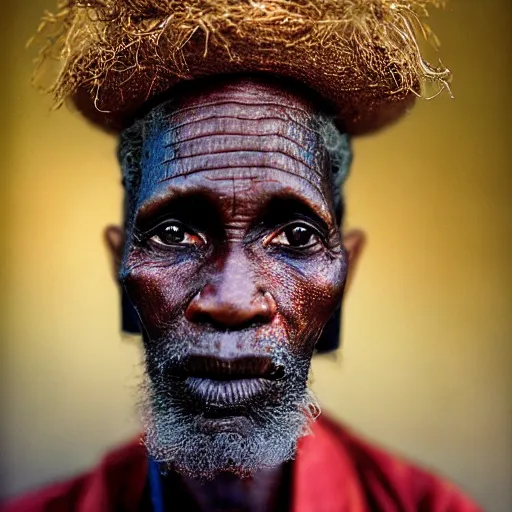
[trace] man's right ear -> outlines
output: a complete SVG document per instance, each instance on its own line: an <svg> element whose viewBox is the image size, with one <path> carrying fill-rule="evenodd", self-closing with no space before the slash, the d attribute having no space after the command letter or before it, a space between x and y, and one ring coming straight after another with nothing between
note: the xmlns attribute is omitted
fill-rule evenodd
<svg viewBox="0 0 512 512"><path fill-rule="evenodd" d="M124 249L124 239L125 241L124 229L119 226L111 225L105 228L104 233L104 238L111 258L114 280L117 282Z"/></svg>
<svg viewBox="0 0 512 512"><path fill-rule="evenodd" d="M107 247L111 257L112 262L113 276L116 283L120 284L118 278L124 250L125 234L124 230L118 226L111 225L106 227L104 231L104 236ZM121 329L124 333L131 334L140 334L141 330L139 318L133 305L129 299L124 287L119 286L121 297Z"/></svg>

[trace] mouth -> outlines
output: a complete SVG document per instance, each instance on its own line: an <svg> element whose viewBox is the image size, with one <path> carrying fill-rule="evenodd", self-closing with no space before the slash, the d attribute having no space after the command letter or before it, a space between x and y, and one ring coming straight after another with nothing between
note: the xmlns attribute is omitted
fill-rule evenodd
<svg viewBox="0 0 512 512"><path fill-rule="evenodd" d="M233 359L228 359L200 356L190 356L184 366L184 383L190 394L205 405L207 414L214 414L235 408L239 408L263 395L276 385L276 382L284 378L284 368L274 364L270 358L253 356Z"/></svg>
<svg viewBox="0 0 512 512"><path fill-rule="evenodd" d="M186 386L191 394L203 402L210 410L216 408L230 408L234 406L240 406L264 394L274 384L270 380L259 378L253 378L229 380L216 380L208 378L188 377L185 381Z"/></svg>

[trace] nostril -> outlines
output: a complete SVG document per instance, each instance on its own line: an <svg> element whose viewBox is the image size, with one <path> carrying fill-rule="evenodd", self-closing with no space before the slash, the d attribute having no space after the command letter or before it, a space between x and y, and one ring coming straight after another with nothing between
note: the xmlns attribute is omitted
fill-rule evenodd
<svg viewBox="0 0 512 512"><path fill-rule="evenodd" d="M244 329L257 326L267 322L267 315L261 314L245 314L242 312L231 309L231 310L226 309L222 311L217 310L211 311L197 311L191 317L187 318L195 323L209 325L220 330L231 329Z"/></svg>
<svg viewBox="0 0 512 512"><path fill-rule="evenodd" d="M211 318L206 318L202 321L196 323L201 323L209 326L219 331L236 331L254 328L256 328L262 325L266 322L261 319L253 318L247 321L243 322L227 322L219 321L215 319Z"/></svg>
<svg viewBox="0 0 512 512"><path fill-rule="evenodd" d="M187 315L187 319L195 323L200 324L212 324L213 320L210 316L210 315L204 312L199 311L190 316Z"/></svg>
<svg viewBox="0 0 512 512"><path fill-rule="evenodd" d="M190 303L185 313L187 320L200 324L208 324L220 329L243 329L260 325L268 322L274 317L276 310L275 303L271 295L267 293L259 294L251 300L227 301L215 294L198 293Z"/></svg>

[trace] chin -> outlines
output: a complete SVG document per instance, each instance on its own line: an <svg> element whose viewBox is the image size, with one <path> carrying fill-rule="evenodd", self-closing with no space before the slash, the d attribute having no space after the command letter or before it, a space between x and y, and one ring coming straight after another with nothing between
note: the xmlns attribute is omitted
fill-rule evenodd
<svg viewBox="0 0 512 512"><path fill-rule="evenodd" d="M271 353L263 350L239 353L234 356L222 357L215 353L192 351L182 337L175 336L160 343L147 343L145 353L145 370L139 402L145 441L149 456L165 471L173 471L197 479L211 479L222 473L227 472L242 476L249 476L259 471L277 467L294 458L298 440L309 432L309 427L320 412L317 402L307 385L310 366L310 354L292 353L284 342ZM265 347L265 340L260 341L259 346Z"/></svg>
<svg viewBox="0 0 512 512"><path fill-rule="evenodd" d="M195 479L208 480L227 472L243 477L248 477L259 471L274 468L294 458L298 440L309 432L310 425L319 414L319 408L316 400L306 385L300 386L289 381L280 383L280 392L240 403L211 407L204 403L202 409L193 396L180 393L164 393L153 383L146 381L142 388L141 411L146 446L149 454L160 466L164 472L174 471Z"/></svg>

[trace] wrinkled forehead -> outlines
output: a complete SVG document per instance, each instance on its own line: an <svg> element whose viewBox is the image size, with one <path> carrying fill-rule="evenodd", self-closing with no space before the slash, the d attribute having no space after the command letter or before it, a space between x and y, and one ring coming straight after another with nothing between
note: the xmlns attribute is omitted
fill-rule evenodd
<svg viewBox="0 0 512 512"><path fill-rule="evenodd" d="M315 103L305 95L275 84L246 79L232 81L184 91L151 110L142 121L140 147L140 175L134 207L139 208L153 197L164 193L168 187L199 187L200 183L231 180L281 184L283 188L294 188L316 197L320 201L330 201L332 178L331 154L327 148L331 144L333 125L326 122Z"/></svg>

